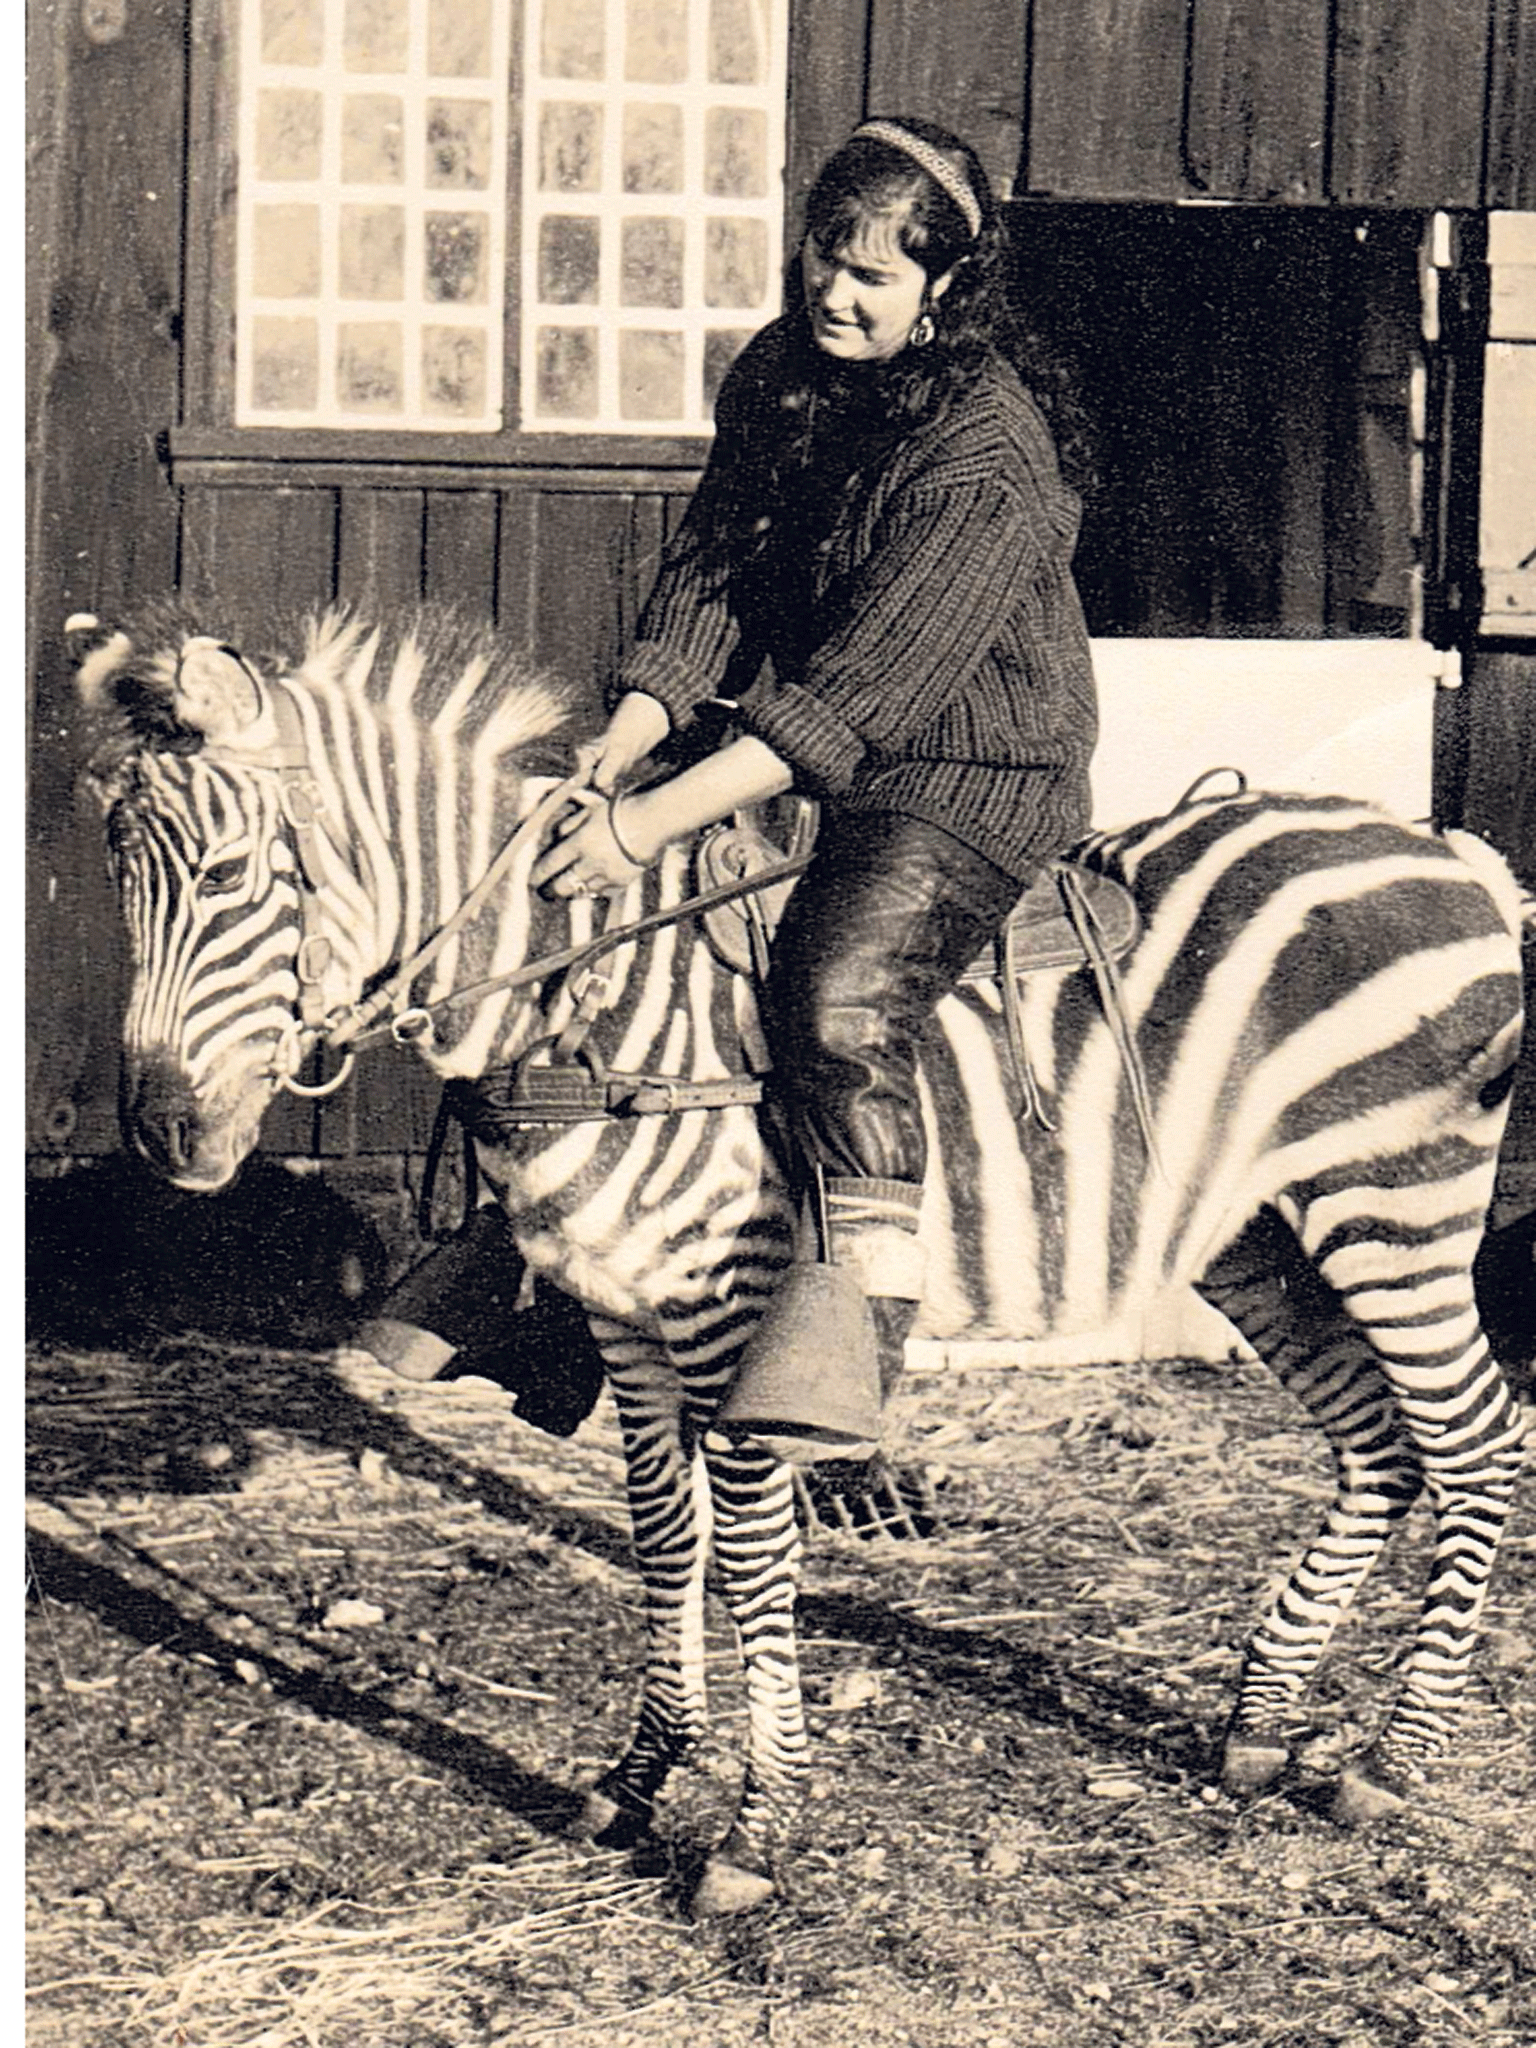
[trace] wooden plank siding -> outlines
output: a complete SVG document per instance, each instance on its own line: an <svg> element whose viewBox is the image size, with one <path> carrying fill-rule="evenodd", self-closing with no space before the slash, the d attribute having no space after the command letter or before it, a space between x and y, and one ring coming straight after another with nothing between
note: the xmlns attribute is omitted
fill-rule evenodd
<svg viewBox="0 0 1536 2048"><path fill-rule="evenodd" d="M42 0L28 10L28 143L32 175L29 334L29 988L28 1145L39 1152L112 1147L122 950L93 815L73 804L75 703L57 628L77 608L112 616L165 591L221 605L232 627L342 598L363 608L443 597L468 606L576 686L593 716L706 451L698 438L298 434L233 430L229 296L234 162L229 121L235 0L193 0L134 0L118 35L94 42L79 6ZM904 111L948 122L976 144L1000 189L1028 196L1019 217L1042 215L1034 200L1142 202L1152 238L1187 199L1390 208L1536 207L1536 0L791 0L787 199L792 228L817 165L864 115ZM1232 358L1211 428L1233 444L1283 410L1273 393L1328 349L1339 314L1333 272L1286 286L1283 349L1213 312L1197 346ZM1337 630L1336 537L1348 510L1328 505L1317 472L1324 436L1298 414L1272 457L1289 505L1276 602L1298 631ZM268 1136L276 1149L420 1150L431 1105L416 1067L380 1059L323 1111L287 1105ZM1177 526L1190 494L1171 489L1169 530L1147 537L1129 528L1120 576L1155 578L1171 630L1219 630L1241 613L1243 521L1218 561L1198 525ZM1396 432L1402 373L1388 361L1356 395ZM1203 458L1152 426L1146 461L1175 468Z"/></svg>
<svg viewBox="0 0 1536 2048"><path fill-rule="evenodd" d="M1027 10L1029 118L1017 181L1018 191L1062 197L1447 207L1529 206L1536 173L1536 0L1035 0Z"/></svg>
<svg viewBox="0 0 1536 2048"><path fill-rule="evenodd" d="M75 800L77 707L60 631L68 614L89 609L109 620L176 581L177 501L159 458L178 406L181 198L184 160L182 0L138 0L119 39L93 42L76 7L29 10L30 60L40 89L28 123L46 197L31 250L33 403L27 415L30 681L28 936L30 952L27 1102L29 1148L104 1150L115 1144L116 1028L124 979L123 950L93 805Z"/></svg>
<svg viewBox="0 0 1536 2048"><path fill-rule="evenodd" d="M1191 0L1035 0L1030 22L1029 113L1017 189L1035 194L1094 199L1187 196L1193 191L1184 158L1182 126Z"/></svg>
<svg viewBox="0 0 1536 2048"><path fill-rule="evenodd" d="M1201 0L1193 12L1185 134L1187 170L1200 196L1243 201L1317 202L1327 194L1325 142L1328 89L1328 6L1299 0Z"/></svg>
<svg viewBox="0 0 1536 2048"><path fill-rule="evenodd" d="M1488 0L1338 0L1333 58L1329 196L1344 202L1443 208L1477 206L1481 193L1486 71L1467 57L1488 47Z"/></svg>
<svg viewBox="0 0 1536 2048"><path fill-rule="evenodd" d="M940 21L934 9L903 0L870 0L868 110L872 114L908 114L932 120L965 137L976 150L998 196L1011 197L1018 167L1026 97L1028 60L1026 10L997 5L997 0L945 0Z"/></svg>

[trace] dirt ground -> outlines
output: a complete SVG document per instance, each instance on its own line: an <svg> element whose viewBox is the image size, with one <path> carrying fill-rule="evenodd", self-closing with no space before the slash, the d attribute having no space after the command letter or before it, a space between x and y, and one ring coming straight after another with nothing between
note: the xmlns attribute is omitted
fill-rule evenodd
<svg viewBox="0 0 1536 2048"><path fill-rule="evenodd" d="M1344 1833L1317 1810L1328 1772L1378 1717L1419 1596L1428 1520L1416 1515L1342 1634L1297 1728L1305 1766L1282 1790L1240 1807L1208 1782L1242 1642L1268 1587L1308 1534L1328 1485L1322 1449L1258 1367L1026 1370L983 1357L909 1374L894 1417L902 1447L945 1480L946 1534L916 1545L820 1537L808 1561L801 1627L815 1766L778 1901L741 1920L693 1925L679 1888L731 1805L744 1711L728 1628L712 1609L715 1735L665 1806L662 1844L632 1856L580 1846L565 1835L577 1791L623 1744L641 1655L637 1582L627 1560L616 1437L606 1403L569 1443L527 1429L487 1382L409 1388L361 1358L177 1340L124 1352L35 1347L29 1364L28 1919L32 2048L464 2048L549 2041L570 2048L1111 2048L1510 2048L1536 2040L1536 1522L1528 1489L1506 1548L1459 1751L1420 1808L1367 1834Z"/></svg>

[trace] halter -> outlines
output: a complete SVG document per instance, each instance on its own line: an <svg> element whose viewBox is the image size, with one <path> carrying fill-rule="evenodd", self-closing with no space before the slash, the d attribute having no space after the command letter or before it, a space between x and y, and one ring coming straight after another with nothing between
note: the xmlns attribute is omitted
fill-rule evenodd
<svg viewBox="0 0 1536 2048"><path fill-rule="evenodd" d="M349 1058L334 1077L318 1085L301 1084L296 1077L310 1044L324 1043L328 1024L323 982L335 956L332 941L322 927L318 878L322 872L321 846L325 814L320 787L311 770L299 713L291 698L279 689L266 687L243 655L228 648L271 706L278 737L273 745L257 755L209 743L203 750L205 758L275 770L278 778L280 810L291 829L302 932L294 964L299 986L297 1012L299 1027L292 1066L275 1068L279 1087L302 1097L317 1098L330 1095L348 1079L353 1063Z"/></svg>
<svg viewBox="0 0 1536 2048"><path fill-rule="evenodd" d="M554 951L520 967L449 992L423 1005L409 1004L410 986L461 929L479 915L526 846L539 841L553 818L589 784L591 768L583 768L552 787L511 833L478 882L429 937L368 997L337 1012L326 1011L323 984L334 955L331 940L321 927L320 851L328 822L295 705L280 689L263 689L279 732L275 743L257 756L209 745L204 754L277 772L282 813L292 828L302 929L296 964L300 988L292 1064L274 1067L279 1088L309 1099L331 1096L350 1078L357 1052L388 1039L403 1046L418 1045L428 1036L438 1015L503 991L534 985L556 973L583 969L625 943L798 876L809 865L810 853L793 857L612 928L586 942ZM674 1083L651 1087L652 1077L614 1077L647 1083L625 1097L631 1113L687 1106L680 1096L714 1084ZM320 1084L299 1083L295 1074L309 1053L324 1048L346 1053L335 1075ZM594 976L578 994L578 1018L589 1026L607 988Z"/></svg>

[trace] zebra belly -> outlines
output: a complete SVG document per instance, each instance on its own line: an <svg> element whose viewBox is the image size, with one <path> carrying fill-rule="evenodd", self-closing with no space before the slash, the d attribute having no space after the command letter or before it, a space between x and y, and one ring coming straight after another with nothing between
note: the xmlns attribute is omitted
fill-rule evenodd
<svg viewBox="0 0 1536 2048"><path fill-rule="evenodd" d="M782 1181L748 1108L692 1111L571 1127L554 1137L534 1130L479 1149L482 1169L509 1216L518 1246L530 1266L585 1304L654 1335L663 1315L673 1324L690 1312L710 1313L742 1294L765 1294L790 1255L790 1212Z"/></svg>

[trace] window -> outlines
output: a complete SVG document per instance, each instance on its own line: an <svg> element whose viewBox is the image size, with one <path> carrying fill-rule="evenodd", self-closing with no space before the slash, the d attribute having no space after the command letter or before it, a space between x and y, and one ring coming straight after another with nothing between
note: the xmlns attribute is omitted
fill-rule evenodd
<svg viewBox="0 0 1536 2048"><path fill-rule="evenodd" d="M781 271L787 0L240 0L234 418L238 426L675 435L706 433L722 374L750 335L778 310Z"/></svg>

